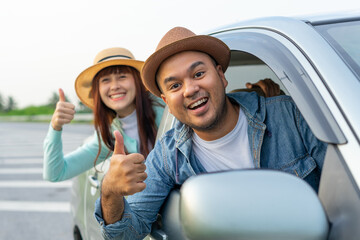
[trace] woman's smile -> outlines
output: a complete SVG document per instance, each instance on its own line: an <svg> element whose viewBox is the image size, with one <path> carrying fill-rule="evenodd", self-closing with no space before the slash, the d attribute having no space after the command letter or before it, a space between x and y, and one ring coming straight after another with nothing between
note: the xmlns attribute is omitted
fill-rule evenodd
<svg viewBox="0 0 360 240"><path fill-rule="evenodd" d="M126 93L118 93L110 95L110 97L111 99L117 101L115 100L120 100L124 99L124 98L126 95Z"/></svg>

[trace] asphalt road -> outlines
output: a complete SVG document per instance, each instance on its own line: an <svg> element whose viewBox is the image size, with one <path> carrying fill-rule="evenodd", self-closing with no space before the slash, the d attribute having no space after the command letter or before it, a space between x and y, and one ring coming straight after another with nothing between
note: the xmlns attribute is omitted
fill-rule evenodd
<svg viewBox="0 0 360 240"><path fill-rule="evenodd" d="M19 240L27 239L42 240L60 240L73 239L72 230L72 221L70 212L71 184L71 180L58 183L52 183L42 180L42 164L43 154L42 145L48 129L49 123L14 123L0 122L0 239ZM93 133L93 126L84 124L69 124L64 127L63 134L63 143L64 153L70 152L82 144L85 138Z"/></svg>

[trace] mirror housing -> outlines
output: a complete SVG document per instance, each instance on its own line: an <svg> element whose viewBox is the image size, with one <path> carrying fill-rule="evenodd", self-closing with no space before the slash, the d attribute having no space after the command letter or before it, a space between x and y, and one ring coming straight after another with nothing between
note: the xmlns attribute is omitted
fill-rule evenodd
<svg viewBox="0 0 360 240"><path fill-rule="evenodd" d="M180 191L180 219L186 235L189 239L241 239L252 240L257 239L261 240L268 239L290 239L294 240L301 239L327 239L329 227L325 212L316 193L306 182L295 176L279 171L258 169L256 170L240 170L199 175L189 178L183 185Z"/></svg>

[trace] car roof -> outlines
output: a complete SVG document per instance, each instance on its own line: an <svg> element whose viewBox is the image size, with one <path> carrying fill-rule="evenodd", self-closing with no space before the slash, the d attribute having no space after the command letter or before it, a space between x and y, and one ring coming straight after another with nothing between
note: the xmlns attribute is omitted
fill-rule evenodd
<svg viewBox="0 0 360 240"><path fill-rule="evenodd" d="M222 33L244 31L263 30L276 33L284 37L292 42L300 49L306 49L307 57L317 64L317 69L331 69L329 61L325 62L321 59L324 55L319 54L319 47L327 54L337 54L332 51L326 51L325 49L329 50L332 47L327 44L323 44L325 41L323 37L317 32L313 26L329 23L336 23L360 20L360 11L350 11L346 12L338 13L316 15L301 16L291 17L278 16L270 17L266 17L241 21L221 27L204 34L221 38ZM353 119L352 124L359 142L360 130L357 123L360 115L357 109L350 108L353 104L353 98L350 96L356 96L358 85L358 79L348 72L352 77L345 78L355 86L349 90L342 82L337 80L342 78L328 78L331 84L331 88L336 97L337 100L342 102L341 105L347 107L346 114L349 119ZM348 94L350 90L353 94ZM321 72L325 73L328 71L320 71ZM337 70L338 73L342 72Z"/></svg>
<svg viewBox="0 0 360 240"><path fill-rule="evenodd" d="M314 25L318 25L332 23L338 23L342 22L360 20L360 10L355 10L351 11L348 11L331 13L303 15L290 17L281 16L277 16L265 17L253 19L245 20L222 26L208 31L203 34L212 35L221 32L237 29L246 28L272 28L272 26L276 28L292 28L292 25L300 22L304 22L308 24Z"/></svg>

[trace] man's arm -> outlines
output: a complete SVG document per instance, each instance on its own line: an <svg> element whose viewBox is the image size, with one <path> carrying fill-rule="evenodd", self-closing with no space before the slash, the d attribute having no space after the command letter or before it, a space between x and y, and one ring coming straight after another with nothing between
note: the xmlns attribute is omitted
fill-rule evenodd
<svg viewBox="0 0 360 240"><path fill-rule="evenodd" d="M121 220L124 210L124 196L131 195L144 190L146 186L144 182L148 175L145 173L146 167L144 163L144 156L137 153L125 155L123 138L119 132L115 131L114 133L115 137L115 147L113 156L111 158L109 171L104 178L101 191L101 207L104 221L106 225L111 224Z"/></svg>
<svg viewBox="0 0 360 240"><path fill-rule="evenodd" d="M124 201L122 196L117 196L110 193L108 192L112 192L106 189L107 187L103 185L102 187L101 200L101 205L102 215L106 225L115 223L116 222L120 220L121 220L124 210Z"/></svg>
<svg viewBox="0 0 360 240"><path fill-rule="evenodd" d="M156 144L154 148L147 157L146 164L147 179L142 183L144 189L140 191L138 187L134 190L133 186L137 186L143 180L131 181L127 182L132 184L124 184L124 180L130 180L132 175L130 169L121 180L121 177L124 173L124 169L128 168L126 162L130 162L137 156L142 154L121 155L123 154L114 154L111 160L110 168L102 183L102 196L96 201L95 208L95 217L101 226L101 229L104 239L129 239L133 240L138 239L143 239L151 230L151 225L156 220L158 212L175 183L175 162L171 161L170 157L162 151L168 150L168 142L159 140ZM117 132L114 137L117 139ZM114 152L118 153L117 148ZM122 196L127 196L126 199ZM140 175L136 174L135 177Z"/></svg>
<svg viewBox="0 0 360 240"><path fill-rule="evenodd" d="M309 154L316 162L316 163L319 168L320 172L321 172L327 147L326 143L321 141L315 136L304 118L300 112L298 108L296 108L296 115L297 125L300 132L302 138Z"/></svg>

